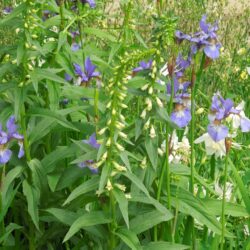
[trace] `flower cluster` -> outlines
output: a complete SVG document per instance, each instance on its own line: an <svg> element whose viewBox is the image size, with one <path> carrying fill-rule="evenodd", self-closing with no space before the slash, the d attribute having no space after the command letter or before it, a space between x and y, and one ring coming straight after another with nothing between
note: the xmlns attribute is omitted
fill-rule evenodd
<svg viewBox="0 0 250 250"><path fill-rule="evenodd" d="M182 56L183 55L179 54L176 60L175 68L172 77L173 84L174 88L173 93L174 91L174 101L175 105L174 110L171 114L171 119L178 127L182 128L186 126L187 126L191 119L190 102L190 95L188 92L188 87L190 86L190 82L186 80L184 73L186 69L190 66L191 62L191 58L189 56L186 61ZM170 82L167 86L167 93L170 97L172 91L172 87L171 89L172 84Z"/></svg>
<svg viewBox="0 0 250 250"><path fill-rule="evenodd" d="M195 33L191 35L185 34L184 33L180 31L176 31L175 35L177 39L178 42L183 42L181 41L186 40L192 43L191 48L191 53L192 55L196 54L198 50L203 50L207 57L212 58L210 59L215 59L219 57L221 45L218 39L216 32L218 30L218 26L217 22L213 25L210 24L206 22L206 15L203 15L201 20L200 23L200 31Z"/></svg>
<svg viewBox="0 0 250 250"><path fill-rule="evenodd" d="M169 139L170 139L169 148L169 162L172 163L176 164L181 163L188 163L190 156L190 146L188 138L186 137L187 131L187 129L186 129L181 141L180 142L175 129L172 134ZM158 148L158 152L162 157L166 151L166 141L163 141L160 148Z"/></svg>
<svg viewBox="0 0 250 250"><path fill-rule="evenodd" d="M6 124L7 132L2 129L2 125L0 123L0 164L5 164L10 160L12 153L12 152L9 148L9 143L12 139L16 139L18 142L20 149L19 148L18 158L19 158L23 157L24 153L23 146L23 136L17 132L17 126L15 123L15 117L13 116L11 116L8 120Z"/></svg>
<svg viewBox="0 0 250 250"><path fill-rule="evenodd" d="M206 151L208 155L213 155L221 157L226 154L227 149L226 140L228 138L232 139L236 136L239 128L243 132L250 132L250 120L245 116L244 109L244 102L242 101L238 106L234 107L234 102L230 99L225 99L218 93L213 95L210 113L208 116L210 123L207 128L207 133L196 139L195 143L205 142Z"/></svg>

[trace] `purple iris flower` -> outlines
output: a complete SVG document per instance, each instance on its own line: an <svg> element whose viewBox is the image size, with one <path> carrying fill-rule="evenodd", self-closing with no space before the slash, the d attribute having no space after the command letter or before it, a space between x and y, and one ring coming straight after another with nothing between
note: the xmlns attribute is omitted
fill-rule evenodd
<svg viewBox="0 0 250 250"><path fill-rule="evenodd" d="M209 124L207 129L208 131L208 133L215 142L217 142L221 140L226 138L228 136L229 130L227 126L220 124L216 119L215 122L211 124Z"/></svg>
<svg viewBox="0 0 250 250"><path fill-rule="evenodd" d="M1 124L0 125L0 164L4 164L8 162L10 160L12 153L13 152L9 149L8 148L8 142L13 139L14 139L18 140L19 148L20 146L18 156L20 158L24 155L23 144L22 139L23 141L23 136L17 132L17 126L15 123L15 117L13 116L11 116L8 120L6 124L7 132L3 131Z"/></svg>
<svg viewBox="0 0 250 250"><path fill-rule="evenodd" d="M95 8L96 6L96 4L94 0L81 0L82 3L88 3L90 7L91 8Z"/></svg>
<svg viewBox="0 0 250 250"><path fill-rule="evenodd" d="M200 31L192 35L187 35L180 31L176 31L175 35L179 42L186 40L192 43L191 48L191 54L195 54L202 48L207 57L212 58L210 59L215 59L219 58L221 45L218 41L217 35L216 32L218 29L218 25L217 21L214 25L210 25L212 24L206 22L206 15L203 15L200 22Z"/></svg>
<svg viewBox="0 0 250 250"><path fill-rule="evenodd" d="M74 52L79 50L80 48L80 44L79 44L75 42L73 42L71 46L71 50Z"/></svg>
<svg viewBox="0 0 250 250"><path fill-rule="evenodd" d="M152 60L150 60L147 62L143 61L139 62L139 64L140 66L133 69L133 72L139 72L141 71L150 69L152 66Z"/></svg>
<svg viewBox="0 0 250 250"><path fill-rule="evenodd" d="M8 14L10 14L13 10L13 8L9 6L7 8L6 6L3 10L3 13L7 15Z"/></svg>
<svg viewBox="0 0 250 250"><path fill-rule="evenodd" d="M73 39L80 35L80 33L77 29L76 31L72 31L71 34L71 35Z"/></svg>
<svg viewBox="0 0 250 250"><path fill-rule="evenodd" d="M65 73L64 77L66 81L71 81L73 79L72 76L66 73Z"/></svg>
<svg viewBox="0 0 250 250"><path fill-rule="evenodd" d="M185 106L185 105L178 103L175 106L175 110L171 113L170 117L173 122L179 127L181 128L186 127L191 120L191 113L190 109Z"/></svg>
<svg viewBox="0 0 250 250"><path fill-rule="evenodd" d="M82 71L82 69L80 65L78 64L74 64L75 72L75 74L79 76L81 81L81 82L85 82L85 83L90 81L91 79L91 78L100 76L100 72L97 72L95 71L96 67L91 61L89 57L87 57L85 61L85 71Z"/></svg>
<svg viewBox="0 0 250 250"><path fill-rule="evenodd" d="M244 132L250 132L250 120L246 117L241 117L240 122L241 131Z"/></svg>
<svg viewBox="0 0 250 250"><path fill-rule="evenodd" d="M190 40L191 38L191 36L183 33L184 32L182 32L178 30L175 32L175 36L178 42L179 43L180 43L184 40Z"/></svg>
<svg viewBox="0 0 250 250"><path fill-rule="evenodd" d="M3 145L0 145L0 164L5 164L10 160L12 153L12 151L6 148L2 148L1 146Z"/></svg>
<svg viewBox="0 0 250 250"><path fill-rule="evenodd" d="M8 140L12 139L23 140L23 135L20 135L17 131L17 125L15 123L15 117L13 116L11 116L8 120L6 124L6 125L8 132Z"/></svg>
<svg viewBox="0 0 250 250"><path fill-rule="evenodd" d="M219 94L215 94L212 99L211 110L211 114L209 115L209 119L210 121L214 121L215 120L220 121L226 118L229 114L233 108L234 103L233 102L231 99L225 99Z"/></svg>
<svg viewBox="0 0 250 250"><path fill-rule="evenodd" d="M91 159L85 161L77 164L81 168L85 168L85 167L89 168L92 173L94 174L98 173L98 170L95 166L94 168L95 164L95 161ZM99 149L100 145L101 144L98 144L96 139L96 135L94 132L89 138L88 140L84 140L83 142L91 146L96 149Z"/></svg>
<svg viewBox="0 0 250 250"><path fill-rule="evenodd" d="M96 139L96 135L94 132L89 138L88 140L84 140L85 143L97 149L99 149L100 145L101 144L98 144Z"/></svg>
<svg viewBox="0 0 250 250"><path fill-rule="evenodd" d="M86 160L86 161L79 163L78 162L78 167L82 168L86 168L87 167L93 174L97 174L98 172L98 168L95 168L93 167L95 163L94 162L93 160Z"/></svg>

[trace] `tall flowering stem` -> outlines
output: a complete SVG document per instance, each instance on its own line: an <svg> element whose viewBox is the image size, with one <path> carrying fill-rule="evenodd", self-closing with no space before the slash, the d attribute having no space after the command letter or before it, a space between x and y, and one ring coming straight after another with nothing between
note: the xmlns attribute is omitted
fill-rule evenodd
<svg viewBox="0 0 250 250"><path fill-rule="evenodd" d="M0 174L0 214L1 214L3 210L2 197L2 191L3 179L5 175L5 164L4 164L1 169ZM0 223L0 235L3 235L5 231L4 218L2 218L2 221Z"/></svg>
<svg viewBox="0 0 250 250"><path fill-rule="evenodd" d="M103 192L104 185L108 192L110 204L110 213L112 217L112 221L110 225L109 249L114 249L116 245L116 241L115 232L117 228L116 213L116 203L113 191L114 186L119 188L123 191L125 191L125 186L117 183L119 174L127 170L126 167L121 165L120 155L125 149L123 145L128 135L121 131L125 128L125 118L122 114L124 110L128 108L126 104L127 88L128 77L131 73L131 67L143 58L154 53L156 50L150 50L146 52L148 53L138 54L139 52L125 53L124 58L121 58L120 65L114 68L113 76L105 88L105 90L110 98L106 105L107 109L107 124L96 133L100 136L105 135L104 141L106 150L102 155L97 165L98 167L103 166L99 188L99 192Z"/></svg>
<svg viewBox="0 0 250 250"><path fill-rule="evenodd" d="M225 225L226 221L225 220L225 212L226 194L226 186L227 178L228 166L229 156L229 152L227 152L225 158L224 178L223 191L222 205L221 218L221 242L220 249L222 250L224 249L224 245L225 229L226 228Z"/></svg>
<svg viewBox="0 0 250 250"><path fill-rule="evenodd" d="M190 191L194 196L194 185L195 165L195 150L194 146L195 130L195 98L198 86L202 73L203 68L205 61L205 54L203 54L199 70L196 76L195 75L195 65L193 65L191 81L191 118L192 116L190 127L190 142L191 150L190 167L191 171L190 180L190 184L189 189L190 187ZM191 225L192 229L191 231L192 235L192 239L193 249L196 249L195 244L195 236L194 219L190 218Z"/></svg>

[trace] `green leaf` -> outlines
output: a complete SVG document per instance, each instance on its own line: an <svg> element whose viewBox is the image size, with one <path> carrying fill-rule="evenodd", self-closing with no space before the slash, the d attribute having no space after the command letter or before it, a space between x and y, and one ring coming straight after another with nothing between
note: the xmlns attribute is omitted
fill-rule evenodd
<svg viewBox="0 0 250 250"><path fill-rule="evenodd" d="M57 54L61 48L67 41L67 33L65 32L60 32L59 35L58 41Z"/></svg>
<svg viewBox="0 0 250 250"><path fill-rule="evenodd" d="M227 202L226 201L225 208L225 214L229 216L238 217L245 217L249 216L249 215L245 207L233 203ZM221 216L222 202L221 200L209 199L202 199L202 201L205 205L206 207L211 213L212 214L216 216Z"/></svg>
<svg viewBox="0 0 250 250"><path fill-rule="evenodd" d="M137 234L139 234L147 230L164 221L167 221L173 218L173 216L169 216L169 214L165 214L155 210L149 212L137 215L137 216L130 221L130 230L136 233Z"/></svg>
<svg viewBox="0 0 250 250"><path fill-rule="evenodd" d="M127 226L127 228L129 228L129 224L128 209L128 201L123 192L117 188L114 188L112 191L114 195L116 200L117 200L119 207L125 222Z"/></svg>
<svg viewBox="0 0 250 250"><path fill-rule="evenodd" d="M143 245L143 250L179 250L190 249L190 246L178 244L173 243L169 242L160 241L158 242L150 242L148 245L144 246Z"/></svg>
<svg viewBox="0 0 250 250"><path fill-rule="evenodd" d="M158 158L158 139L157 137L153 138L152 138L149 136L147 136L145 141L145 145L148 156L153 167L155 169L157 168Z"/></svg>
<svg viewBox="0 0 250 250"><path fill-rule="evenodd" d="M142 182L137 176L132 173L127 171L128 172L123 173L123 175L127 177L127 178L131 180L131 182L135 185L148 197L150 197L149 193L147 189Z"/></svg>
<svg viewBox="0 0 250 250"><path fill-rule="evenodd" d="M173 216L171 212L163 205L158 201L155 199L151 197L148 197L143 194L133 194L132 192L130 201L133 202L138 202L146 204L150 204L154 206L159 212L167 214L170 216Z"/></svg>
<svg viewBox="0 0 250 250"><path fill-rule="evenodd" d="M34 144L33 143L47 135L51 130L55 128L57 124L55 120L50 118L44 118L36 124L31 131L29 138L30 144Z"/></svg>
<svg viewBox="0 0 250 250"><path fill-rule="evenodd" d="M2 195L3 203L5 203L4 201L6 197L6 195L8 192L8 190L13 181L21 175L24 169L22 166L16 166L15 168L11 169L3 179L2 190Z"/></svg>
<svg viewBox="0 0 250 250"><path fill-rule="evenodd" d="M94 88L84 88L79 86L75 86L69 85L71 86L62 86L62 95L68 98L75 100L77 99L78 100L83 97L86 98L94 98L95 91Z"/></svg>
<svg viewBox="0 0 250 250"><path fill-rule="evenodd" d="M221 225L213 214L209 211L205 205L198 197L194 197L191 193L182 188L174 186L171 186L172 201L172 205L181 212L185 214L191 215L194 218L201 223L206 225L211 230L219 235L221 235ZM227 231L226 232L226 237L232 237L232 234Z"/></svg>
<svg viewBox="0 0 250 250"><path fill-rule="evenodd" d="M41 162L44 167L45 167L46 171L46 173L50 173L53 172L57 165L55 164L58 162L64 159L69 158L75 156L76 149L74 144L72 144L68 146L61 146L49 154L45 156Z"/></svg>
<svg viewBox="0 0 250 250"><path fill-rule="evenodd" d="M63 206L67 204L81 195L82 195L88 192L96 190L98 187L100 178L98 177L100 176L93 176L93 177L82 184L73 190L69 196L64 203Z"/></svg>
<svg viewBox="0 0 250 250"><path fill-rule="evenodd" d="M63 172L60 178L57 183L55 191L56 190L62 190L62 189L70 187L72 184L82 177L83 170L80 168L76 166L69 166L71 167L67 167Z"/></svg>
<svg viewBox="0 0 250 250"><path fill-rule="evenodd" d="M29 113L34 116L38 116L50 118L56 121L61 125L64 127L77 131L79 131L73 124L69 122L61 115L57 113L47 109L37 108L32 108Z"/></svg>
<svg viewBox="0 0 250 250"><path fill-rule="evenodd" d="M234 178L241 193L243 201L244 201L246 208L249 214L250 214L250 203L249 192L246 187L245 187L243 182L241 178L238 173L237 169L235 168L234 164L230 158L229 157L229 161L231 168L231 169L233 173Z"/></svg>
<svg viewBox="0 0 250 250"><path fill-rule="evenodd" d="M145 85L147 84L147 79L143 77L135 76L137 77L134 77L128 81L127 86L131 88L136 88L134 89L140 88Z"/></svg>
<svg viewBox="0 0 250 250"><path fill-rule="evenodd" d="M112 220L105 215L102 211L93 211L89 213L87 213L78 218L72 225L66 235L63 241L64 242L70 239L72 236L85 227L87 227L102 224L110 223Z"/></svg>
<svg viewBox="0 0 250 250"><path fill-rule="evenodd" d="M108 163L105 163L103 168L102 169L100 180L99 185L98 192L101 193L102 193L107 182L111 171L110 166Z"/></svg>
<svg viewBox="0 0 250 250"><path fill-rule="evenodd" d="M75 164L83 162L87 160L92 160L96 159L97 155L97 150L93 150L89 152L88 152L74 160L74 161L71 162L71 164Z"/></svg>
<svg viewBox="0 0 250 250"><path fill-rule="evenodd" d="M40 81L44 79L46 79L50 80L54 82L60 83L68 85L69 83L63 78L57 75L56 75L55 71L59 71L56 69L44 69L36 68L30 73L31 79L34 79L36 81Z"/></svg>
<svg viewBox="0 0 250 250"><path fill-rule="evenodd" d="M8 24L11 20L15 18L20 14L27 8L27 4L25 3L23 3L14 8L12 12L4 18L1 20L0 21L0 27L4 25L8 25Z"/></svg>
<svg viewBox="0 0 250 250"><path fill-rule="evenodd" d="M46 209L45 211L51 214L58 220L62 223L67 225L70 226L75 222L78 216L76 213L63 209L55 208L48 208L50 209Z"/></svg>
<svg viewBox="0 0 250 250"><path fill-rule="evenodd" d="M109 33L99 29L95 28L91 28L85 27L83 31L85 33L90 35L94 35L98 37L99 38L111 41L112 42L116 42L117 39Z"/></svg>
<svg viewBox="0 0 250 250"><path fill-rule="evenodd" d="M142 248L140 244L140 242L136 234L130 230L129 230L125 228L120 228L115 234L129 247L133 250L141 250Z"/></svg>
<svg viewBox="0 0 250 250"><path fill-rule="evenodd" d="M25 179L23 182L23 192L26 197L28 204L28 212L31 217L33 222L37 229L38 231L39 229L39 223L38 206L38 202L39 196L38 198L37 192Z"/></svg>
<svg viewBox="0 0 250 250"><path fill-rule="evenodd" d="M21 229L23 227L14 223L10 223L5 229L5 233L4 234L0 236L0 243L3 243L8 237L11 233L12 231Z"/></svg>

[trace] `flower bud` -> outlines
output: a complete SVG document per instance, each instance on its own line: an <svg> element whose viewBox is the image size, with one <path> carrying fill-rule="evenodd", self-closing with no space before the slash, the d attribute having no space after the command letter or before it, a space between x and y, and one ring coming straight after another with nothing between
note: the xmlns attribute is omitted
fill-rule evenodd
<svg viewBox="0 0 250 250"><path fill-rule="evenodd" d="M125 117L121 114L119 116L122 121L125 121Z"/></svg>
<svg viewBox="0 0 250 250"><path fill-rule="evenodd" d="M116 162L112 161L114 162L112 162L116 170L120 171L121 172L126 172L127 171L126 167L125 167L121 165Z"/></svg>
<svg viewBox="0 0 250 250"><path fill-rule="evenodd" d="M151 111L152 107L152 103L151 99L147 98L146 99L145 101L147 105L147 111Z"/></svg>
<svg viewBox="0 0 250 250"><path fill-rule="evenodd" d="M97 133L100 135L104 134L107 129L107 127L103 128Z"/></svg>
<svg viewBox="0 0 250 250"><path fill-rule="evenodd" d="M159 99L161 98L156 97L156 101L158 106L161 108L163 108L163 104L161 100Z"/></svg>
<svg viewBox="0 0 250 250"><path fill-rule="evenodd" d="M146 115L147 114L146 109L144 109L141 114L140 117L143 119L145 119Z"/></svg>
<svg viewBox="0 0 250 250"><path fill-rule="evenodd" d="M140 165L141 168L144 169L146 168L147 159L148 158L144 157Z"/></svg>
<svg viewBox="0 0 250 250"><path fill-rule="evenodd" d="M149 86L149 84L147 84L143 86L142 85L141 90L145 91Z"/></svg>
<svg viewBox="0 0 250 250"><path fill-rule="evenodd" d="M119 106L125 109L129 107L125 104L121 103L119 103Z"/></svg>
<svg viewBox="0 0 250 250"><path fill-rule="evenodd" d="M124 151L125 150L124 147L117 143L115 144L118 150L120 151Z"/></svg>
<svg viewBox="0 0 250 250"><path fill-rule="evenodd" d="M106 146L108 146L108 148L111 144L111 138L109 138L106 143Z"/></svg>
<svg viewBox="0 0 250 250"><path fill-rule="evenodd" d="M108 179L106 187L107 190L110 191L114 188L113 187L110 180Z"/></svg>
<svg viewBox="0 0 250 250"><path fill-rule="evenodd" d="M30 71L34 70L33 66L30 64L28 64L28 68Z"/></svg>
<svg viewBox="0 0 250 250"><path fill-rule="evenodd" d="M164 153L162 149L160 148L157 149L159 155L162 156L164 155Z"/></svg>
<svg viewBox="0 0 250 250"><path fill-rule="evenodd" d="M111 119L109 119L107 123L108 127L111 123Z"/></svg>
<svg viewBox="0 0 250 250"><path fill-rule="evenodd" d="M150 119L147 119L149 120L145 123L144 128L146 131L149 127L150 123Z"/></svg>
<svg viewBox="0 0 250 250"><path fill-rule="evenodd" d="M116 183L115 186L119 189L124 192L126 191L126 186L121 184Z"/></svg>
<svg viewBox="0 0 250 250"><path fill-rule="evenodd" d="M154 93L153 92L153 88L154 87L150 86L148 92L150 94Z"/></svg>
<svg viewBox="0 0 250 250"><path fill-rule="evenodd" d="M152 139L156 137L156 135L155 130L153 125L152 124L150 131L150 136Z"/></svg>
<svg viewBox="0 0 250 250"><path fill-rule="evenodd" d="M108 154L107 150L102 156L102 160L106 160L108 155Z"/></svg>
<svg viewBox="0 0 250 250"><path fill-rule="evenodd" d="M204 108L199 108L196 112L197 115L202 114L204 112Z"/></svg>

